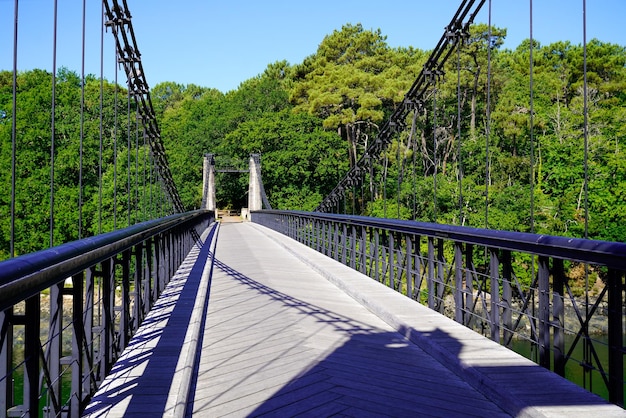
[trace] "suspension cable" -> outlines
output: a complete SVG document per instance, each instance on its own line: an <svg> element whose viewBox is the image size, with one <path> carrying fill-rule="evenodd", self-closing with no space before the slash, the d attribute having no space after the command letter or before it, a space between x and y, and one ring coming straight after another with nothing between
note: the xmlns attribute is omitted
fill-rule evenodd
<svg viewBox="0 0 626 418"><path fill-rule="evenodd" d="M415 132L418 112L418 108L419 107L415 106L413 113L411 130L410 133L412 151L412 170L413 192L413 196L412 219L415 220L416 218L417 195L416 186L417 180L416 167L417 141L415 137Z"/></svg>
<svg viewBox="0 0 626 418"><path fill-rule="evenodd" d="M13 63L12 86L12 126L11 130L12 144L11 171L11 210L10 231L10 256L12 259L15 255L15 217L16 205L15 201L16 197L16 157L17 153L16 122L17 110L16 112L17 94L17 55L18 33L18 6L19 0L15 0L14 5L14 28L13 51Z"/></svg>
<svg viewBox="0 0 626 418"><path fill-rule="evenodd" d="M343 196L349 184L351 184L358 175L358 171L366 166L368 160L371 165L375 159L379 161L383 158L382 153L392 141L392 125L403 122L415 103L423 100L430 90L432 81L427 74L433 70L440 74L447 60L454 50L447 35L449 31L460 29L466 33L486 0L464 0L447 27L443 35L414 82L405 95L403 102L397 107L386 123L381 126L377 138L369 144L365 152L343 178L318 206L315 211L323 211L331 209L334 196ZM364 155L369 155L369 160L364 159ZM462 21L467 18L466 23Z"/></svg>
<svg viewBox="0 0 626 418"><path fill-rule="evenodd" d="M404 160L400 164L400 152L401 140L398 134L397 144L396 163L398 171L397 186L396 198L397 212L397 219L401 218L400 217L400 198L401 188L402 178L401 180L402 175Z"/></svg>
<svg viewBox="0 0 626 418"><path fill-rule="evenodd" d="M530 42L529 51L529 91L530 113L529 117L530 129L530 190L530 223L531 233L534 233L534 186L535 182L534 177L534 115L533 72L534 72L533 57L534 44L533 37L533 1L529 0L529 38ZM536 283L535 255L531 255L531 284ZM536 319L535 289L532 292L532 316ZM535 336L536 340L533 346L535 349L535 356L539 356L539 341L537 336Z"/></svg>
<svg viewBox="0 0 626 418"><path fill-rule="evenodd" d="M139 197L139 137L139 114L135 109L135 193L134 208L135 224L139 221L138 211Z"/></svg>
<svg viewBox="0 0 626 418"><path fill-rule="evenodd" d="M437 81L434 81L433 98L433 222L437 223L437 219L438 215L437 212L438 208L437 195L437 178L438 170L437 163L438 165L437 152L438 145L437 136L437 95L438 91L437 86Z"/></svg>
<svg viewBox="0 0 626 418"><path fill-rule="evenodd" d="M99 109L99 155L98 178L98 234L102 234L102 211L103 183L102 179L103 167L103 119L104 83L104 23L104 6L102 3L101 8L100 42L100 64Z"/></svg>
<svg viewBox="0 0 626 418"><path fill-rule="evenodd" d="M589 216L588 195L589 173L588 165L589 147L588 122L588 93L587 60L586 4L586 0L582 0L583 12L583 107L584 120L583 123L584 149L584 238L588 240L588 220ZM590 340L588 330L588 321L585 321L583 352L586 364L591 364L591 357L592 343ZM589 266L585 263L585 318L589 318L589 307L590 303L589 296ZM592 390L593 381L590 368L584 368L584 380L585 387L588 381L590 390Z"/></svg>
<svg viewBox="0 0 626 418"><path fill-rule="evenodd" d="M113 165L114 169L113 186L113 229L117 230L117 149L118 127L118 55L117 48L115 48L114 53L115 60L114 93L114 124L113 147Z"/></svg>
<svg viewBox="0 0 626 418"><path fill-rule="evenodd" d="M83 0L82 5L82 40L81 63L81 97L80 120L80 133L79 156L79 178L78 215L78 239L82 239L83 221L83 171L84 122L85 96L85 45L86 39L85 35L86 29L86 0Z"/></svg>
<svg viewBox="0 0 626 418"><path fill-rule="evenodd" d="M49 246L54 247L54 177L55 155L55 130L56 88L56 74L57 42L57 22L58 0L54 0L53 25L53 42L52 87L51 110L51 135L50 158L50 194L49 239Z"/></svg>
<svg viewBox="0 0 626 418"><path fill-rule="evenodd" d="M458 167L459 189L459 225L464 225L463 210L463 176L462 151L461 112L461 89L460 85L461 81L460 45L462 40L461 34L457 34L456 43L457 41L457 133L458 141L457 145L458 149Z"/></svg>
<svg viewBox="0 0 626 418"><path fill-rule="evenodd" d="M488 218L489 212L489 199L490 169L490 150L489 150L491 123L491 92L492 70L491 46L492 40L492 0L489 0L488 7L488 51L487 74L487 93L486 116L485 154L485 208L484 227L489 229L489 222Z"/></svg>
<svg viewBox="0 0 626 418"><path fill-rule="evenodd" d="M142 149L143 159L143 175L142 198L142 209L143 213L142 220L145 221L147 220L146 203L147 205L146 198L146 163L147 157L146 138L145 129L144 127L142 132L143 140L143 145Z"/></svg>
<svg viewBox="0 0 626 418"><path fill-rule="evenodd" d="M589 179L588 160L589 148L588 125L588 115L589 111L588 106L588 89L587 66L587 45L586 22L586 0L583 0L583 96L584 94L583 103L584 125L583 124L584 140L584 219L584 238L588 240L588 220L589 216L588 199L588 187Z"/></svg>
<svg viewBox="0 0 626 418"><path fill-rule="evenodd" d="M131 196L132 192L131 187L131 107L130 80L128 80L127 101L127 215L128 221L127 226L131 226Z"/></svg>
<svg viewBox="0 0 626 418"><path fill-rule="evenodd" d="M529 79L530 101L530 113L529 117L530 129L530 186L530 223L531 233L535 233L534 205L535 201L534 191L535 185L535 175L534 166L535 162L534 153L534 79L533 75L534 71L533 54L534 47L533 32L533 2L530 0L530 39L529 62Z"/></svg>

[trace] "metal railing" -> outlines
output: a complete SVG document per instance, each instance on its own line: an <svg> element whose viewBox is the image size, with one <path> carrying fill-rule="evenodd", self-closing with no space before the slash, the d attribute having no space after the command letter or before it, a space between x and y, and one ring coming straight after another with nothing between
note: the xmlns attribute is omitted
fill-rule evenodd
<svg viewBox="0 0 626 418"><path fill-rule="evenodd" d="M123 229L0 262L0 416L79 416L94 393L190 250L213 219L213 212L195 211L145 222ZM45 307L48 299L50 310Z"/></svg>
<svg viewBox="0 0 626 418"><path fill-rule="evenodd" d="M510 348L527 345L528 355L541 365L607 398L614 403L624 407L624 280L626 269L626 244L571 238L368 217L285 211L258 211L251 213L253 221L282 233L341 262ZM581 374L581 379L574 378L577 373Z"/></svg>

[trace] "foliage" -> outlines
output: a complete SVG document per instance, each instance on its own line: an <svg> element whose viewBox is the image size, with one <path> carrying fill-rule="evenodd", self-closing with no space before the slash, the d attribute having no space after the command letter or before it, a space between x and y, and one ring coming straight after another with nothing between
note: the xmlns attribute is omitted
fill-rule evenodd
<svg viewBox="0 0 626 418"><path fill-rule="evenodd" d="M526 40L513 50L501 49L507 31L478 24L446 63L445 74L426 94L427 98L421 111L408 114L404 131L396 133L391 145L363 176L363 183L348 191L342 208L347 212L472 226L619 241L626 241L626 48L594 39L587 46L587 97L583 89L583 47L566 42L533 45L533 101L531 106L529 59L532 45ZM323 38L316 52L294 66L284 61L270 64L262 74L244 82L236 90L224 93L211 88L167 82L156 85L151 93L173 176L186 208L198 208L202 199L202 158L205 153L216 153L216 161L239 161L244 168L251 153L262 154L262 176L269 199L274 208L312 210L359 159L420 72L429 52L411 48L390 48L380 30L366 30L359 24L348 24ZM103 152L100 166L100 81L90 76L85 81L83 203L78 198L81 78L64 68L56 75L54 243L58 243L123 226L166 211L142 134L136 130L133 105L128 119L126 91L104 81L102 128ZM18 254L49 246L51 74L35 69L18 75L16 229ZM12 73L0 71L0 213L0 258L8 256L11 158ZM218 177L218 207L240 208L247 204L247 175L224 173ZM585 104L587 108L588 152L585 156ZM78 206L82 207L83 229L78 231Z"/></svg>

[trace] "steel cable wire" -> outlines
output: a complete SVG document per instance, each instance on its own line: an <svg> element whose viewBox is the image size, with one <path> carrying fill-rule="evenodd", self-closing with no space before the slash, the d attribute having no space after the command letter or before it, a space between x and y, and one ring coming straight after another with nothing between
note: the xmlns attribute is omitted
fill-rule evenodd
<svg viewBox="0 0 626 418"><path fill-rule="evenodd" d="M99 103L99 148L98 183L98 234L102 234L102 207L103 189L102 191L103 184L102 180L103 168L103 139L104 135L103 122L104 116L103 112L104 90L104 13L104 5L101 5L100 45L100 58Z"/></svg>
<svg viewBox="0 0 626 418"><path fill-rule="evenodd" d="M84 125L85 119L84 115L85 107L85 67L86 19L86 0L83 0L82 5L82 40L81 63L81 91L80 114L80 129L79 152L79 185L78 208L78 239L82 239L83 221L83 168L84 134Z"/></svg>
<svg viewBox="0 0 626 418"><path fill-rule="evenodd" d="M488 7L488 46L487 69L487 94L485 132L485 208L484 227L487 228L489 227L488 217L489 213L489 198L490 168L490 152L489 147L490 143L491 123L491 95L492 73L492 59L491 55L492 43L492 0L489 0Z"/></svg>
<svg viewBox="0 0 626 418"><path fill-rule="evenodd" d="M49 235L49 246L54 247L54 184L55 148L55 121L56 99L56 81L57 37L57 23L58 1L54 0L53 25L52 77L51 112L51 133L50 156L50 194Z"/></svg>
<svg viewBox="0 0 626 418"><path fill-rule="evenodd" d="M11 193L10 222L10 256L12 259L15 255L15 216L16 206L15 202L16 196L16 159L17 149L16 126L16 121L17 113L16 109L17 97L17 65L18 25L18 11L19 1L15 0L14 5L14 28L13 51L13 63L12 86L12 119L11 136L12 140L11 169Z"/></svg>

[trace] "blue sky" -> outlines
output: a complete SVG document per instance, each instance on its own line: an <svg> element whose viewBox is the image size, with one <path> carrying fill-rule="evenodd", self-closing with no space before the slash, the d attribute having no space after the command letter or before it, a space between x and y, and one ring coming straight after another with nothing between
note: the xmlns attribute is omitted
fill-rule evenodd
<svg viewBox="0 0 626 418"><path fill-rule="evenodd" d="M433 49L460 3L456 0L322 0L310 1L288 0L127 0L133 17L133 23L149 86L165 81L213 87L225 92L237 88L240 83L263 72L267 64L283 59L295 65L315 52L323 37L347 23L361 23L367 30L380 28L390 46L412 46L422 49ZM19 0L18 69L25 70L36 68L52 69L52 0ZM543 44L567 39L576 45L582 43L582 0L535 0L533 6L533 36ZM587 0L587 37L626 46L626 0ZM59 22L57 64L80 73L82 0L59 0L58 13ZM508 28L506 48L515 48L520 41L529 37L529 0L493 0L493 25ZM87 0L86 73L100 75L100 1ZM0 0L0 69L12 70L14 0ZM105 78L112 80L114 72L112 35L108 32L105 36ZM476 21L487 23L487 2Z"/></svg>

